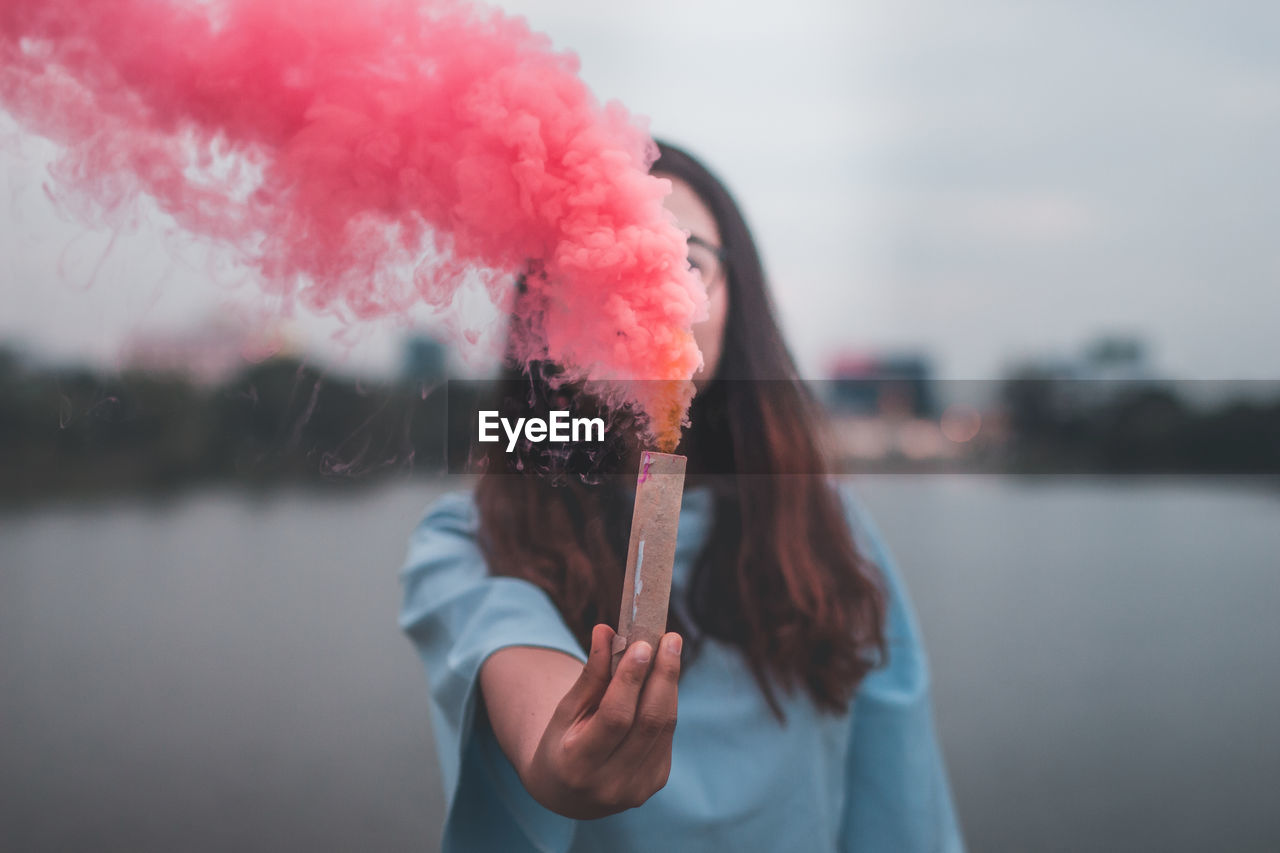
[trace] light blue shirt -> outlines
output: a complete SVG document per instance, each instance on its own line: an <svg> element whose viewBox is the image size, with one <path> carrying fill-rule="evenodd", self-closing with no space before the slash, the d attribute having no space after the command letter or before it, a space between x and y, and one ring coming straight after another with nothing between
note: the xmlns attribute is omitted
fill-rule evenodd
<svg viewBox="0 0 1280 853"><path fill-rule="evenodd" d="M889 662L863 679L848 714L820 713L804 692L778 694L787 721L777 722L738 650L708 637L681 677L670 781L642 806L599 820L575 821L545 809L527 793L488 725L476 714L480 665L497 650L515 645L555 648L586 662L584 654L547 594L525 580L490 576L476 541L477 518L470 494L450 494L435 501L412 536L402 577L404 596L401 624L424 661L430 690L432 723L448 802L443 841L444 852L625 851L775 851L893 853L953 853L964 850L932 718L928 670L917 622L898 572L872 525L853 499L844 496L851 528L863 554L880 566L889 594ZM690 489L683 500L673 580L673 607L678 605L711 522L711 497L704 489Z"/></svg>

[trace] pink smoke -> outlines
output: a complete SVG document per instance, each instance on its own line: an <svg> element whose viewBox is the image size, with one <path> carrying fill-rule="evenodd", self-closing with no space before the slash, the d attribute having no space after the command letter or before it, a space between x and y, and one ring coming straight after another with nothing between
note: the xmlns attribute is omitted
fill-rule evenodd
<svg viewBox="0 0 1280 853"><path fill-rule="evenodd" d="M53 172L60 185L110 211L124 209L142 193L150 196L185 229L230 245L258 270L267 289L316 309L370 318L401 312L417 303L446 306L467 275L481 275L495 304L519 311L530 334L517 345L524 358L548 358L564 366L571 380L672 380L614 384L615 401L632 403L649 416L651 434L666 448L674 443L692 389L687 381L702 362L689 327L705 313L705 292L687 264L685 238L660 205L668 184L647 174L654 150L644 129L616 102L601 107L578 77L575 56L553 52L548 38L530 31L524 21L453 0L212 0L182 4L164 0L7 0L0 8L0 103L29 128L64 146ZM544 274L530 277L528 298L513 302L510 281L530 265Z"/></svg>

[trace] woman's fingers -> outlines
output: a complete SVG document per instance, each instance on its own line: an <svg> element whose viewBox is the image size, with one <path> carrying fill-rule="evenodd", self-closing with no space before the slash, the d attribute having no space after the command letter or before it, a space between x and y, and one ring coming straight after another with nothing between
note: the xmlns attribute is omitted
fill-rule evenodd
<svg viewBox="0 0 1280 853"><path fill-rule="evenodd" d="M638 700L652 657L652 648L647 642L637 642L629 646L596 709L574 738L575 746L599 761L606 759L627 736L635 717ZM606 660L606 676L608 667Z"/></svg>
<svg viewBox="0 0 1280 853"><path fill-rule="evenodd" d="M565 805L547 806L563 814L585 818L609 814L641 804L665 784L670 770L672 738L675 726L681 638L673 632L663 636L656 651L645 641L630 644L615 673L610 677L614 632L607 625L594 627L587 663L559 702L536 747L521 771L522 781L539 802Z"/></svg>
<svg viewBox="0 0 1280 853"><path fill-rule="evenodd" d="M593 629L591 646L587 662L578 679L566 694L556 711L567 716L563 721L566 726L585 715L599 704L610 682L610 672L614 631L606 624L597 624Z"/></svg>
<svg viewBox="0 0 1280 853"><path fill-rule="evenodd" d="M678 704L678 682L681 662L680 655L682 640L676 632L662 636L656 661L639 697L633 722L630 730L610 760L622 767L634 767L653 762L669 764L670 751L676 724Z"/></svg>

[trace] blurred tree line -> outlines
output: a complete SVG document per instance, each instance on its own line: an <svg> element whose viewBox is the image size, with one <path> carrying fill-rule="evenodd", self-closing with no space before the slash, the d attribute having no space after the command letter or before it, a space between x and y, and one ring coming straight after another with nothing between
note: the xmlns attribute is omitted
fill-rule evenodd
<svg viewBox="0 0 1280 853"><path fill-rule="evenodd" d="M372 384L336 377L295 358L276 358L249 366L218 386L200 386L181 375L150 372L99 373L86 369L37 369L26 367L15 352L0 350L0 498L10 504L48 495L160 490L198 482L234 481L249 485L308 482L361 483L392 472L441 471L445 456L444 386L413 382Z"/></svg>
<svg viewBox="0 0 1280 853"><path fill-rule="evenodd" d="M1001 399L1009 418L1012 440L1004 455L1006 468L1021 472L1139 474L1280 474L1280 383L1237 381L1134 382L1053 378L1026 371L1003 382ZM1225 401L1215 405L1194 404L1193 399L1208 396Z"/></svg>
<svg viewBox="0 0 1280 853"><path fill-rule="evenodd" d="M82 368L32 368L11 350L0 351L0 503L17 504L48 496L170 490L191 484L229 482L250 487L305 483L366 485L388 475L445 471L447 446L453 471L466 470L476 401L487 392L478 383L445 383L439 364L422 368L436 379L372 383L331 375L297 358L280 357L248 366L219 385L200 385L180 374L135 371L111 374ZM1025 372L1003 382L1000 403L1010 427L1008 442L959 470L998 473L1191 473L1280 475L1280 385L1272 383L1273 392L1211 408L1189 405L1174 385L1067 380Z"/></svg>

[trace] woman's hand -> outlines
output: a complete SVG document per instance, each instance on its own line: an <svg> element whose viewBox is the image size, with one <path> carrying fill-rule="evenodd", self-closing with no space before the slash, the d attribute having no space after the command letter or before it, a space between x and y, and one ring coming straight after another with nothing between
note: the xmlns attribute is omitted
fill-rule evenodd
<svg viewBox="0 0 1280 853"><path fill-rule="evenodd" d="M670 772L673 736L676 724L681 637L673 632L662 636L656 658L647 642L632 643L611 680L610 671L614 633L606 624L595 625L589 658L579 677L555 708L521 777L527 789L544 807L577 820L599 818L641 805L665 785Z"/></svg>

